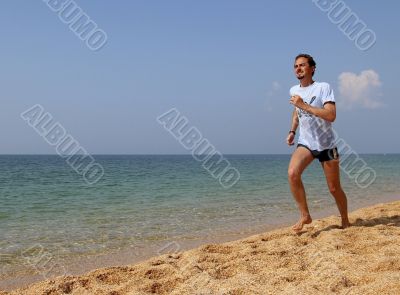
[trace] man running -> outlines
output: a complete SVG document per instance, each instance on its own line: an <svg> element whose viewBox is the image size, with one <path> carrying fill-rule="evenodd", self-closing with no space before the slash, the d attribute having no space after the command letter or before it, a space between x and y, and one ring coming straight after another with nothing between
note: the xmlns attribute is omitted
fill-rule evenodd
<svg viewBox="0 0 400 295"><path fill-rule="evenodd" d="M339 156L335 142L335 138L331 124L336 119L336 107L333 92L328 83L322 82L314 82L313 77L316 68L316 64L312 56L305 54L300 54L295 58L294 67L294 72L300 84L293 86L290 90L290 103L295 106L292 116L291 128L287 137L287 145L293 145L297 128L300 124L300 134L297 147L293 153L288 168L288 178L291 191L296 201L301 214L300 220L293 227L294 232L300 232L305 224L310 224L312 220L307 204L305 190L301 178L301 176L306 167L316 158L320 161L324 172L329 190L335 200L341 215L342 223L342 228L347 228L350 224L348 219L347 204L347 199L345 194L341 187L339 171Z"/></svg>

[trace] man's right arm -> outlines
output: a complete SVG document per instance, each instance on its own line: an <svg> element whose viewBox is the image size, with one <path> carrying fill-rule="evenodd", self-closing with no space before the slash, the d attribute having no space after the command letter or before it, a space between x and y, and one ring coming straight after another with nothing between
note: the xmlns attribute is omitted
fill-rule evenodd
<svg viewBox="0 0 400 295"><path fill-rule="evenodd" d="M292 115L291 129L290 130L296 131L299 123L299 120L297 114L296 108L294 108Z"/></svg>
<svg viewBox="0 0 400 295"><path fill-rule="evenodd" d="M299 123L299 120L297 115L296 108L295 108L292 114L291 127L290 131L296 131ZM289 133L286 140L288 145L294 145L294 141L295 135L293 132L289 132Z"/></svg>

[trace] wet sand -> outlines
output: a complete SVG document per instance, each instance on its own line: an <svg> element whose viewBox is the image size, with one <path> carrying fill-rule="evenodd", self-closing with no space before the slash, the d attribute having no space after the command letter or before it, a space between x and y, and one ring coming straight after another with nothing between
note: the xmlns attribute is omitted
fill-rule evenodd
<svg viewBox="0 0 400 295"><path fill-rule="evenodd" d="M171 247L171 253L151 258L141 263L125 266L102 268L82 275L61 277L33 284L27 287L0 294L171 294L378 294L400 294L400 200L357 210L350 214L351 227L345 230L339 229L340 217L334 216L315 220L298 235L294 234L289 227L258 234L239 240L218 244L207 244L191 250L177 252Z"/></svg>

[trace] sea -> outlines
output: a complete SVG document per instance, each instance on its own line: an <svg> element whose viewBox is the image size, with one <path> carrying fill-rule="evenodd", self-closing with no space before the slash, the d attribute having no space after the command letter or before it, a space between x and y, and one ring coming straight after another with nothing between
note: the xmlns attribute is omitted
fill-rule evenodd
<svg viewBox="0 0 400 295"><path fill-rule="evenodd" d="M95 268L132 263L157 255L187 249L206 243L225 241L291 224L297 220L299 214L287 183L287 170L291 155L225 155L225 159L239 172L240 178L232 187L224 187L211 171L190 155L94 155L95 160L104 168L104 175L96 184L88 184L63 158L56 155L0 155L0 289L6 290L59 275L78 274ZM361 154L349 161L349 165L341 165L341 183L347 196L350 210L382 202L400 200L400 154ZM334 200L329 193L320 163L316 160L308 167L303 176L310 211L314 219L338 213Z"/></svg>

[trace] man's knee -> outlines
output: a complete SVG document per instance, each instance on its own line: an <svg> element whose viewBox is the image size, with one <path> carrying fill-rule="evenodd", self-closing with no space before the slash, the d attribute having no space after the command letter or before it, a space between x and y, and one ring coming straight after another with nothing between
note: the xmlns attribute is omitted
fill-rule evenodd
<svg viewBox="0 0 400 295"><path fill-rule="evenodd" d="M329 183L328 186L329 190L332 195L334 195L340 190L340 186L334 183Z"/></svg>
<svg viewBox="0 0 400 295"><path fill-rule="evenodd" d="M289 181L296 181L300 179L301 177L301 173L298 171L299 170L291 167L289 167L288 172L288 177Z"/></svg>

